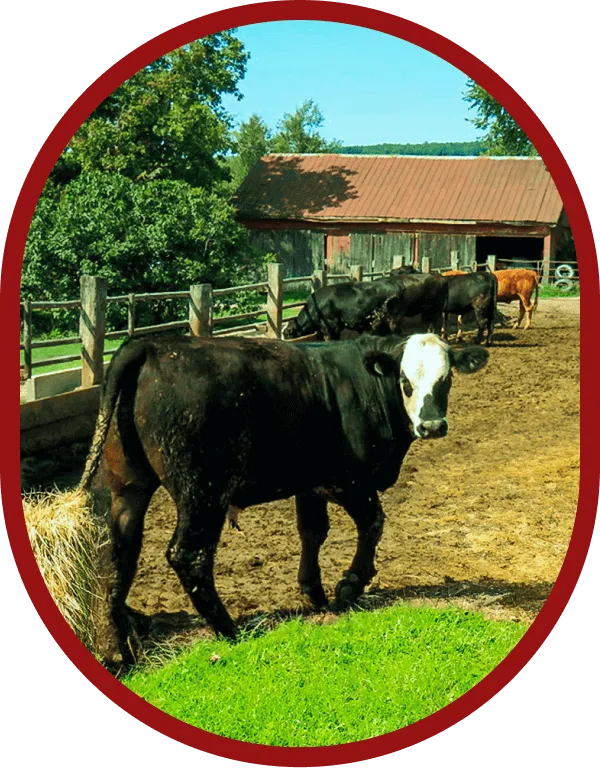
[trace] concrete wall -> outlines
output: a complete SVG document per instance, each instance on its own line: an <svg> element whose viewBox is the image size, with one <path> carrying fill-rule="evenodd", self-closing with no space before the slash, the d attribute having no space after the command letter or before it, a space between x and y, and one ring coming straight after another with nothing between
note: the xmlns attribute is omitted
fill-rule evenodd
<svg viewBox="0 0 600 768"><path fill-rule="evenodd" d="M81 367L76 368L70 368L65 370L34 375L31 379L27 380L26 387L26 400L29 402L43 398L49 397L72 391L81 386ZM104 365L105 372L109 364L107 361Z"/></svg>
<svg viewBox="0 0 600 768"><path fill-rule="evenodd" d="M74 391L22 404L20 408L20 453L22 457L46 450L78 440L88 439L93 433L100 402L100 385Z"/></svg>

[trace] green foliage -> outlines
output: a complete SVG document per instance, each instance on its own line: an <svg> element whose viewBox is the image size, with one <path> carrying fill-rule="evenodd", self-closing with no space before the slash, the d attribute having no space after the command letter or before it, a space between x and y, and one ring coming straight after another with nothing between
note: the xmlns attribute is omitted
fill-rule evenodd
<svg viewBox="0 0 600 768"><path fill-rule="evenodd" d="M252 167L259 159L270 151L271 133L267 125L257 114L253 114L247 122L241 124L234 134L234 146L236 154L231 159L230 168L233 188L237 188Z"/></svg>
<svg viewBox="0 0 600 768"><path fill-rule="evenodd" d="M109 295L185 289L193 283L209 282L218 287L247 282L256 278L262 262L249 247L245 230L235 222L235 210L230 202L215 192L191 186L183 181L159 180L137 183L119 174L95 171L82 173L62 189L49 184L41 198L30 230L23 267L21 290L23 298L57 300L78 298L80 274L91 274L108 278ZM174 318L171 305L152 303L151 311L140 308L140 324L148 324ZM111 306L109 320L114 321L119 309ZM39 332L49 329L38 324Z"/></svg>
<svg viewBox="0 0 600 768"><path fill-rule="evenodd" d="M22 278L22 298L57 300L78 298L80 277L84 273L107 277L110 295L185 289L192 283L211 282L215 287L255 281L262 262L250 248L245 230L236 223L234 208L229 199L229 172L225 158L232 145L231 118L221 105L224 93L241 97L237 86L245 72L248 55L231 30L199 39L156 60L118 87L91 115L72 138L52 172L35 211L25 251ZM50 333L59 328L72 335L72 324L63 311L34 312L35 333ZM140 306L137 322L140 326L182 317L172 302ZM122 307L109 306L109 323L122 327L125 321Z"/></svg>
<svg viewBox="0 0 600 768"><path fill-rule="evenodd" d="M318 105L312 100L305 100L293 114L286 113L277 125L277 131L271 143L271 151L279 153L315 153L338 152L342 148L338 140L328 141L320 135L319 130L324 122L324 117Z"/></svg>
<svg viewBox="0 0 600 768"><path fill-rule="evenodd" d="M124 684L150 703L184 722L234 739L271 745L306 746L338 744L372 737L404 727L446 706L475 685L507 655L522 636L527 627L511 622L486 621L479 615L462 611L400 606L382 611L350 614L329 625L308 624L297 620L282 625L272 632L232 645L224 641L201 642L171 659L161 668L143 668L126 678Z"/></svg>
<svg viewBox="0 0 600 768"><path fill-rule="evenodd" d="M409 144L387 143L372 145L343 146L339 151L344 154L373 155L403 155L426 156L477 156L483 154L484 148L480 141L473 142L429 142Z"/></svg>
<svg viewBox="0 0 600 768"><path fill-rule="evenodd" d="M469 108L475 110L477 116L470 120L478 129L486 132L483 141L486 155L492 155L537 156L537 151L526 134L506 109L479 85L470 79L467 83L467 89L463 99L469 103Z"/></svg>
<svg viewBox="0 0 600 768"><path fill-rule="evenodd" d="M207 186L222 178L222 165L217 160L232 146L229 135L230 121L221 104L223 94L233 94L241 98L236 84L244 76L248 56L239 40L229 30L193 42L162 57L138 72L113 92L91 115L73 137L51 175L53 181L60 184L65 183L81 172L97 170L119 173L135 180L166 179L184 180L193 186Z"/></svg>

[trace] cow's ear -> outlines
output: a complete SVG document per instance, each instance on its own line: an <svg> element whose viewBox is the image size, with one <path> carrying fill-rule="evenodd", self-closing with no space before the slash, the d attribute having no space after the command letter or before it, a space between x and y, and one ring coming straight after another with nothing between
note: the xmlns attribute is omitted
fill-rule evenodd
<svg viewBox="0 0 600 768"><path fill-rule="evenodd" d="M450 349L450 358L451 366L462 373L473 373L479 370L485 366L489 357L488 351L482 347L469 347L462 349Z"/></svg>
<svg viewBox="0 0 600 768"><path fill-rule="evenodd" d="M367 371L373 375L384 377L398 374L398 364L391 355L377 350L371 350L364 355L364 363Z"/></svg>

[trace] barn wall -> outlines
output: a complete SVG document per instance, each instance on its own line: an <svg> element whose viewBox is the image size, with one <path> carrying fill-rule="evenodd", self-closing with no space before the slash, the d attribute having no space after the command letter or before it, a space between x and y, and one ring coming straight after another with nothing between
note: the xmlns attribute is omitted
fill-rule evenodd
<svg viewBox="0 0 600 768"><path fill-rule="evenodd" d="M250 231L251 245L266 254L273 252L285 267L285 277L297 277L311 274L317 269L323 269L325 261L325 236L322 232L296 229L286 230L277 230L263 229Z"/></svg>
<svg viewBox="0 0 600 768"><path fill-rule="evenodd" d="M253 243L263 251L275 253L286 267L286 276L310 275L314 270L326 267L333 273L348 273L350 265L362 265L365 272L389 270L392 266L394 256L415 255L417 237L419 259L428 256L433 269L450 266L452 250L457 252L459 265L469 264L477 258L476 237L543 237L552 233L552 227L545 225L480 224L476 225L428 223L351 222L344 224L340 222L310 222L311 229L306 229L306 223L287 221L262 222L258 221L245 221Z"/></svg>
<svg viewBox="0 0 600 768"><path fill-rule="evenodd" d="M390 270L393 265L393 260L395 256L412 256L414 247L414 237L411 233L403 232L389 232L384 235L378 234L374 235L375 240L374 245L374 271L383 271Z"/></svg>
<svg viewBox="0 0 600 768"><path fill-rule="evenodd" d="M425 232L420 234L419 241L419 257L429 257L432 269L449 266L451 262L451 251L458 251L458 265L470 264L476 257L476 237L472 235L452 234L434 234Z"/></svg>

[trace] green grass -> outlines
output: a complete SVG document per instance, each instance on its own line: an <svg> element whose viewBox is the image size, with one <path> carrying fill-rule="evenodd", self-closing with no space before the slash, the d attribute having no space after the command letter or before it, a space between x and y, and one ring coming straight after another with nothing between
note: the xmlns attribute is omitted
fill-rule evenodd
<svg viewBox="0 0 600 768"><path fill-rule="evenodd" d="M79 354L81 350L81 343L74 343L45 348L34 348L32 351L32 360L35 362L62 356L75 354ZM74 361L61 363L33 368L33 375L63 370L76 367L80 367L80 363L76 360ZM105 349L110 350L114 349L120 345L126 336L126 333L122 339L110 340L105 341ZM22 366L24 359L24 353L21 349L20 358Z"/></svg>
<svg viewBox="0 0 600 768"><path fill-rule="evenodd" d="M577 284L567 289L559 287L554 285L540 286L539 291L539 297L542 298L567 297L579 297L580 295L579 285Z"/></svg>
<svg viewBox="0 0 600 768"><path fill-rule="evenodd" d="M370 613L351 613L328 625L316 625L293 619L270 632L232 645L224 641L202 641L171 659L159 668L140 668L124 679L125 685L158 708L187 723L230 738L269 745L298 746L330 745L360 740L401 728L437 711L469 690L501 661L524 634L526 627L518 623L486 621L478 614L453 609L441 610L401 606ZM210 660L214 653L221 658L213 664Z"/></svg>

